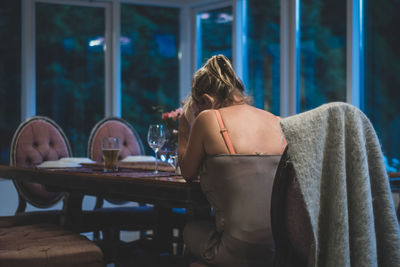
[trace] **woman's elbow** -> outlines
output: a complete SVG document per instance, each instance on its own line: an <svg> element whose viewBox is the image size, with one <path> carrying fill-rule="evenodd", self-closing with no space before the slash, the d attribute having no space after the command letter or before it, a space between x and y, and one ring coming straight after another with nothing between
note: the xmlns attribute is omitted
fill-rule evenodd
<svg viewBox="0 0 400 267"><path fill-rule="evenodd" d="M180 167L181 173L181 174L186 181L192 181L196 179L198 175L196 170L195 172L190 170L189 169L182 166Z"/></svg>

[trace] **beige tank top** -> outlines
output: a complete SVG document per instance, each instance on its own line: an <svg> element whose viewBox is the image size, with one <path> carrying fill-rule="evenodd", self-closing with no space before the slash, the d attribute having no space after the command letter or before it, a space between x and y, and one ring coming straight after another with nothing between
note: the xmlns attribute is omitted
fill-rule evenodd
<svg viewBox="0 0 400 267"><path fill-rule="evenodd" d="M215 214L217 231L222 232L226 232L237 239L250 243L257 244L273 244L270 217L270 206L273 183L275 175L281 156L282 155L250 155L236 154L230 141L225 139L229 137L221 119L220 115L217 115L222 134L230 154L224 154L211 156L207 156L204 161L200 175L201 188L212 206Z"/></svg>

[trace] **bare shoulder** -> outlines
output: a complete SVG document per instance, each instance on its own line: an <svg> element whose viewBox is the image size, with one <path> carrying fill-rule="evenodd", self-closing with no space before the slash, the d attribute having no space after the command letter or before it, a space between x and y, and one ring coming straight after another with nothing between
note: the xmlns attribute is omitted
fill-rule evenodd
<svg viewBox="0 0 400 267"><path fill-rule="evenodd" d="M198 116L196 117L195 122L196 123L201 125L202 124L208 124L211 120L215 119L215 117L214 110L205 110L201 112L200 112Z"/></svg>
<svg viewBox="0 0 400 267"><path fill-rule="evenodd" d="M255 111L256 112L261 116L269 120L274 120L272 121L280 120L280 117L279 117L268 111L253 107L253 108Z"/></svg>
<svg viewBox="0 0 400 267"><path fill-rule="evenodd" d="M242 105L235 107L232 109L234 116L237 116L241 114L244 116L263 121L264 120L276 120L279 118L270 112L247 104L246 105Z"/></svg>
<svg viewBox="0 0 400 267"><path fill-rule="evenodd" d="M213 111L214 110L205 110L198 114L198 115L194 121L192 126L192 130L195 132L199 132L203 133L208 131L211 128L209 127L214 127L213 122L215 119L215 115Z"/></svg>

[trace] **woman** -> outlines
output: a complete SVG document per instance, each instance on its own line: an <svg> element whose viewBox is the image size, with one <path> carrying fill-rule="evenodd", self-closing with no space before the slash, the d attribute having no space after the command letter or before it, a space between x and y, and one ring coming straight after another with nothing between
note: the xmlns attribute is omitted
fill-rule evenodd
<svg viewBox="0 0 400 267"><path fill-rule="evenodd" d="M284 146L284 141L279 122L279 118L266 111L252 107L244 93L244 86L235 73L228 59L222 55L211 57L202 68L197 71L193 79L191 94L185 106L185 116L181 117L179 124L178 154L181 171L184 178L189 181L200 176L201 186L215 213L215 223L204 221L197 221L186 224L184 231L184 241L189 250L197 256L200 261L217 266L266 266L273 261L273 242L270 224L270 202L273 180ZM193 122L189 123L191 117L195 118Z"/></svg>

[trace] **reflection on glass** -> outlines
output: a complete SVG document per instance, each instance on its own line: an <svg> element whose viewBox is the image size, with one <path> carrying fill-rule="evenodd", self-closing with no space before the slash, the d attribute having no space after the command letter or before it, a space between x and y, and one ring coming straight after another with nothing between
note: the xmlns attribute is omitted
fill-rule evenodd
<svg viewBox="0 0 400 267"><path fill-rule="evenodd" d="M21 5L20 1L10 0L0 1L0 53L1 57L0 62L0 164L9 164L9 153L12 137L20 121L20 94L21 82L20 84L21 67L20 63L21 43L20 39L21 33Z"/></svg>
<svg viewBox="0 0 400 267"><path fill-rule="evenodd" d="M197 14L196 18L197 22L196 24L197 30L197 68L200 68L211 56L218 54L223 54L232 61L232 25L233 19L232 8L230 5L229 7L221 8L202 12Z"/></svg>
<svg viewBox="0 0 400 267"><path fill-rule="evenodd" d="M247 0L248 8L248 51L248 83L247 87L249 94L253 96L254 104L256 107L270 111L278 116L280 109L280 1L268 0Z"/></svg>
<svg viewBox="0 0 400 267"><path fill-rule="evenodd" d="M161 114L153 109L154 106L162 106L164 112L175 109L179 106L179 65L178 56L179 34L179 8L171 8L125 4L121 4L121 31L122 97L122 114L124 118L132 123L142 140L146 140L148 127L149 123L161 123ZM147 153L151 153L150 149L146 147Z"/></svg>
<svg viewBox="0 0 400 267"><path fill-rule="evenodd" d="M301 111L309 110L327 102L336 101L346 101L346 0L328 0L324 1L314 0L302 0L300 16L301 20L301 76L300 85L301 91L300 95L301 101L300 107Z"/></svg>
<svg viewBox="0 0 400 267"><path fill-rule="evenodd" d="M103 8L37 3L36 8L36 37L37 87L37 113L54 119L64 130L71 144L74 156L85 156L88 136L92 127L103 117L104 111L104 27L105 21Z"/></svg>
<svg viewBox="0 0 400 267"><path fill-rule="evenodd" d="M365 2L365 63L365 112L372 122L383 146L383 151L388 160L388 164L393 167L392 171L400 169L400 74L400 36L398 28L400 24L400 17L398 13L400 9L400 1L392 0L385 1L384 5L378 1L373 1L369 0Z"/></svg>

